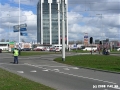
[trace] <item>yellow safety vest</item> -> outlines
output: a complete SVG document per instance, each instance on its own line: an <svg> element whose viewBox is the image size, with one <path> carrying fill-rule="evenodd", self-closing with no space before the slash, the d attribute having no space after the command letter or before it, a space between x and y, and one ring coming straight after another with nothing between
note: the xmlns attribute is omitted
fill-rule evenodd
<svg viewBox="0 0 120 90"><path fill-rule="evenodd" d="M18 56L19 55L18 50L14 50L14 56Z"/></svg>

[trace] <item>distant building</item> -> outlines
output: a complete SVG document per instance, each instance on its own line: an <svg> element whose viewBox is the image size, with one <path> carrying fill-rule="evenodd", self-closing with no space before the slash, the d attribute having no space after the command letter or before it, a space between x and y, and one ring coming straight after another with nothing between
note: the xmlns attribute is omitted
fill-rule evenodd
<svg viewBox="0 0 120 90"><path fill-rule="evenodd" d="M62 3L61 5L62 0L39 0L38 4L37 5L37 43L43 44L46 45L58 44L62 44ZM65 12L65 42L68 46L68 24L66 16L67 18L67 7L68 9L67 3L68 5L67 0L65 0L65 8L64 6Z"/></svg>
<svg viewBox="0 0 120 90"><path fill-rule="evenodd" d="M9 42L0 42L0 49L4 50L8 50L9 44Z"/></svg>

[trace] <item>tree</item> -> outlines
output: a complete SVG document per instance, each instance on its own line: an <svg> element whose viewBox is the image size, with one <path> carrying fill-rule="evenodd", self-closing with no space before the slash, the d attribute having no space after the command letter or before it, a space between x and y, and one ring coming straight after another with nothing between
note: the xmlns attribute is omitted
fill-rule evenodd
<svg viewBox="0 0 120 90"><path fill-rule="evenodd" d="M9 42L9 40L6 40L6 42Z"/></svg>
<svg viewBox="0 0 120 90"><path fill-rule="evenodd" d="M25 40L23 39L20 41L25 42Z"/></svg>
<svg viewBox="0 0 120 90"><path fill-rule="evenodd" d="M1 42L5 42L5 39L1 39Z"/></svg>

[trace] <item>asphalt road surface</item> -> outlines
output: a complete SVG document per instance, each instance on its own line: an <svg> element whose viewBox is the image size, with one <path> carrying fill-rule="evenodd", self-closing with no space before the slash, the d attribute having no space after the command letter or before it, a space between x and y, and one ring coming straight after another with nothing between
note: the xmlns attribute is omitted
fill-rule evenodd
<svg viewBox="0 0 120 90"><path fill-rule="evenodd" d="M59 57L63 56L60 54L54 55L56 54L49 55L33 56L19 57L19 64L13 64L13 58L12 54L6 53L0 53L0 68L2 68L7 70L11 72L19 75L34 81L38 82L56 89L57 90L120 90L120 74L113 73L100 71L87 69L72 66L58 63L53 61L53 58ZM69 53L65 55L73 55Z"/></svg>

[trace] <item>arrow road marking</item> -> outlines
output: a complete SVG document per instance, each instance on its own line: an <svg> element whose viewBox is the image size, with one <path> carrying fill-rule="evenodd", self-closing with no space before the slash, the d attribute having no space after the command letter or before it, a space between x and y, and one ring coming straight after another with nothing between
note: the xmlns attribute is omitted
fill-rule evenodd
<svg viewBox="0 0 120 90"><path fill-rule="evenodd" d="M59 69L52 69L56 72L59 72Z"/></svg>
<svg viewBox="0 0 120 90"><path fill-rule="evenodd" d="M54 72L62 73L62 74L70 75L70 76L79 77L79 78L84 78L84 79L94 80L94 81L105 82L105 83L109 83L109 84L117 84L118 83L110 82L110 81L104 81L105 80L95 79L96 78L84 77L84 76L79 76L80 75L70 74L70 73L60 72L60 70L59 69L47 69L47 68L40 67L40 68L45 69L45 70L42 71L54 71ZM56 67L56 66L50 66L50 65L31 65L31 64L25 64L30 66L34 66L35 67L35 66L38 66L39 69L39 66ZM69 68L72 68L72 69L80 69L76 67L67 67L67 66L60 66L60 67L66 67L66 70L68 70ZM119 88L114 88L114 89L119 89ZM58 67L58 66L57 66ZM67 68L68 68L68 69Z"/></svg>

